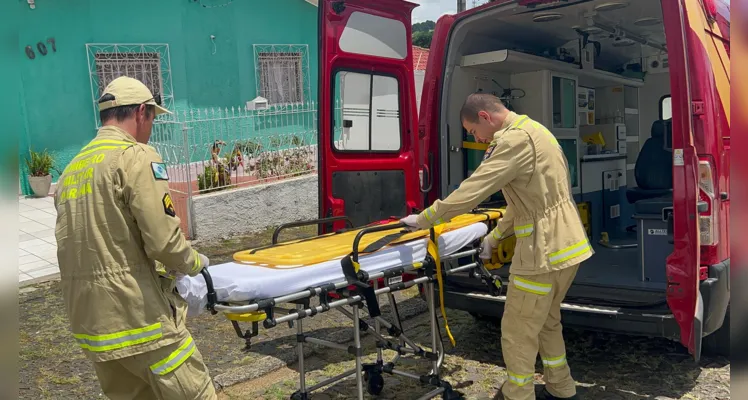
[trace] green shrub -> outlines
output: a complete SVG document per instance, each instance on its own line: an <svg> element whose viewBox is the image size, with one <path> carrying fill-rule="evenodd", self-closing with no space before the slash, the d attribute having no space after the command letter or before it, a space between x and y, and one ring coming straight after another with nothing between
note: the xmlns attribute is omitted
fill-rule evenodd
<svg viewBox="0 0 748 400"><path fill-rule="evenodd" d="M32 150L29 150L29 156L26 160L26 164L30 176L41 177L49 175L52 170L57 170L54 165L54 158L46 149L41 152L36 152Z"/></svg>
<svg viewBox="0 0 748 400"><path fill-rule="evenodd" d="M206 166L202 174L198 174L198 189L204 193L217 191L226 189L231 185L230 172L221 167L217 168L213 166Z"/></svg>
<svg viewBox="0 0 748 400"><path fill-rule="evenodd" d="M240 141L235 144L235 152L238 151L247 157L255 157L260 154L262 150L262 146L261 144L251 140L244 141Z"/></svg>

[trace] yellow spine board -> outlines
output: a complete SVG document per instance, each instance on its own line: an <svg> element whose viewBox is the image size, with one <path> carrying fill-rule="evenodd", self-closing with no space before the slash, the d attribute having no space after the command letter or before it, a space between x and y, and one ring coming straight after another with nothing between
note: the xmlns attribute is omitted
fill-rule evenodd
<svg viewBox="0 0 748 400"><path fill-rule="evenodd" d="M253 254L251 249L235 253L233 257L236 262L251 266L275 269L291 269L300 268L330 260L341 259L352 251L353 242L359 230L354 230L335 235L328 235L305 241L301 240L283 243L276 246L260 250ZM455 230L479 222L486 221L486 214L492 220L497 220L502 214L500 210L492 209L488 210L481 210L482 214L464 214L456 217L451 221L441 225L444 232ZM398 223L394 222L389 224L393 226L392 230L377 232L365 235L360 242L358 249L362 250L369 245L386 236L398 233L400 229L395 227ZM389 243L388 246L429 237L429 230L420 230L406 233Z"/></svg>

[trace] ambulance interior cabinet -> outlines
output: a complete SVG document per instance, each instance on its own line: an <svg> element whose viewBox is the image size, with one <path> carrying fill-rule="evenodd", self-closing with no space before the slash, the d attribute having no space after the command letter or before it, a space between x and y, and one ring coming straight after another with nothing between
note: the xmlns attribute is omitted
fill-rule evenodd
<svg viewBox="0 0 748 400"><path fill-rule="evenodd" d="M548 128L558 141L567 158L572 181L572 189L574 194L580 193L580 184L579 171L580 167L579 152L579 132L577 87L578 83L576 76L549 70L540 70L531 72L515 73L510 76L510 87L524 90L526 96L512 101L517 113L527 115Z"/></svg>
<svg viewBox="0 0 748 400"><path fill-rule="evenodd" d="M570 175L572 190L576 192L579 188L580 183L579 180L579 167L578 144L579 140L570 138L559 138L558 141L567 159Z"/></svg>
<svg viewBox="0 0 748 400"><path fill-rule="evenodd" d="M552 74L552 85L553 129L573 129L577 128L576 102L576 80Z"/></svg>

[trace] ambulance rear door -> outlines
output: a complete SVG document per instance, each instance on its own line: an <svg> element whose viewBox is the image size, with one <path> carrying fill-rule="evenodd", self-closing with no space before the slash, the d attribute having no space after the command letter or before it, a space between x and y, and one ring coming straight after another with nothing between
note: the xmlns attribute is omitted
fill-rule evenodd
<svg viewBox="0 0 748 400"><path fill-rule="evenodd" d="M396 0L320 0L318 12L319 24L319 110L318 132L319 156L319 213L321 218L347 216L356 227L392 217L402 217L421 208L417 159L417 123L411 40L411 13L417 4ZM339 221L322 228L322 232L345 227L344 223Z"/></svg>
<svg viewBox="0 0 748 400"><path fill-rule="evenodd" d="M668 219L672 221L674 251L667 259L667 302L681 330L680 340L698 361L700 357L704 332L705 304L699 289L701 278L705 278L709 265L717 263L727 248L722 242L727 232L722 230L726 220L726 204L720 193L727 193L726 180L718 177L727 175L722 160L725 156L723 136L729 133L729 49L723 42L724 38L714 36L714 24L709 9L716 5L715 0L679 0L662 2L663 13L668 50L671 90L673 169L673 207Z"/></svg>

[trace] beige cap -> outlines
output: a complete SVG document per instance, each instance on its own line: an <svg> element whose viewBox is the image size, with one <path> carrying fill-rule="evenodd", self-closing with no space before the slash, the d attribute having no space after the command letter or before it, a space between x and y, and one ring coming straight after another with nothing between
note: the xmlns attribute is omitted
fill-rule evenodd
<svg viewBox="0 0 748 400"><path fill-rule="evenodd" d="M156 110L155 115L166 114L171 114L171 112L157 104L153 95L149 89L140 80L125 76L121 76L110 82L104 90L104 94L109 94L114 96L114 100L101 102L98 103L100 111L116 107L129 105L144 104L153 105Z"/></svg>

